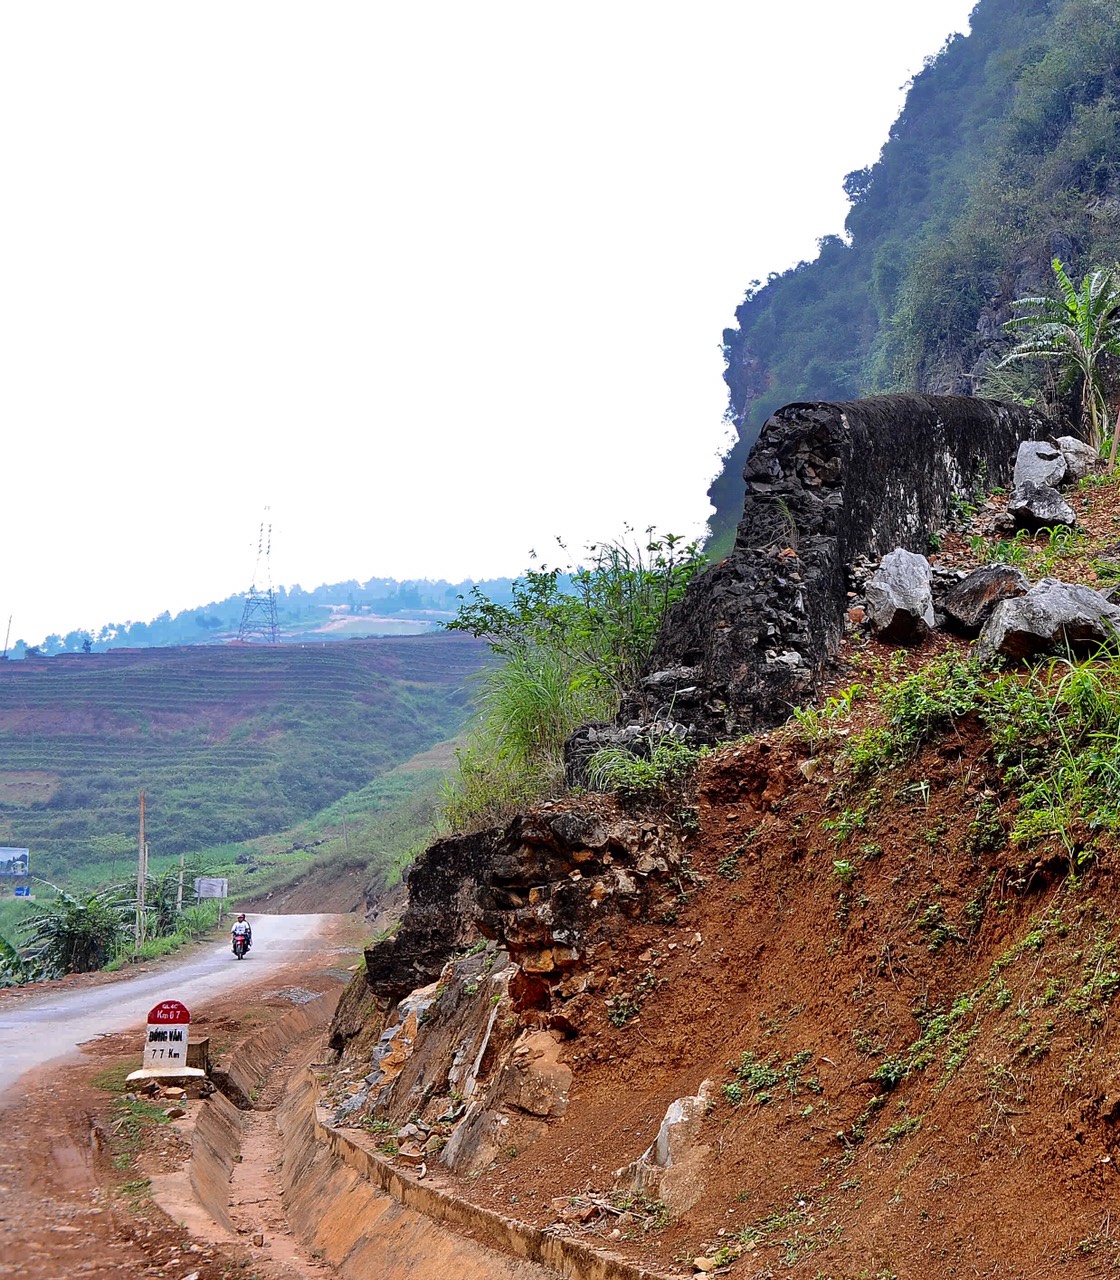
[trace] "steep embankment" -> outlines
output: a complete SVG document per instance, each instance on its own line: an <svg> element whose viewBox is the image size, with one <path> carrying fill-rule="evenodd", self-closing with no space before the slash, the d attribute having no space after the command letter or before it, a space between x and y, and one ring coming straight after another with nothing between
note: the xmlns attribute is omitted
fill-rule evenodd
<svg viewBox="0 0 1120 1280"><path fill-rule="evenodd" d="M1120 23L1113 0L981 0L972 14L970 36L953 39L912 81L905 104L875 165L849 175L844 186L853 204L846 222L847 240L826 235L817 258L752 287L725 336L731 414L741 436L711 489L717 545L724 546L738 517L743 463L764 419L783 403L896 391L1006 395L1009 388L991 380L991 366L1003 349L1002 321L1008 318L1010 299L1051 289L1049 261L1057 253L1075 273L1120 257L1120 119L1115 108L1120 79Z"/></svg>
<svg viewBox="0 0 1120 1280"><path fill-rule="evenodd" d="M441 1134L461 1178L452 1189L467 1199L629 1254L653 1269L672 1270L674 1259L744 1255L744 1275L773 1266L797 1275L951 1276L990 1266L1050 1265L1081 1276L1118 1261L1107 1227L1117 1152L1117 1034L1109 1003L1120 984L1114 879L1120 867L1113 837L1100 837L1079 881L1056 841L1031 851L1009 840L1018 805L993 757L992 736L971 716L944 724L916 753L867 776L857 776L843 747L883 718L875 696L813 743L794 727L718 752L698 771L694 811L660 812L612 819L660 831L680 858L673 873L648 872L641 909L581 938L579 959L540 984L542 941L508 926L499 935L523 965L511 980L499 951L447 970L426 996L435 1005L399 1037L387 1104L370 1110L390 1153L407 1142L406 1121L421 1120L417 1141ZM624 1169L649 1149L674 1101L703 1093L705 1104L677 1141L671 1177L647 1169L640 1197ZM554 864L521 893L526 903L547 901L558 880L617 889L618 855L603 867L574 846L568 866ZM903 679L904 663L872 647L857 675L886 685ZM563 807L570 821L605 818L600 801ZM497 838L490 857L499 866L508 848Z"/></svg>
<svg viewBox="0 0 1120 1280"><path fill-rule="evenodd" d="M32 847L33 870L43 875L64 875L83 865L132 857L138 792L147 792L148 834L154 855L194 850L286 828L456 731L468 713L467 679L486 659L485 647L468 638L441 635L302 646L231 646L117 651L0 663L0 843Z"/></svg>
<svg viewBox="0 0 1120 1280"><path fill-rule="evenodd" d="M1120 663L1108 652L1007 668L975 661L968 641L942 631L904 651L877 642L865 628L858 573L847 583L804 572L806 507L792 507L791 539L768 572L803 575L807 611L836 609L835 641L798 651L819 689L788 724L716 748L685 787L650 788L641 802L577 795L542 806L502 829L433 845L410 876L411 905L394 940L367 950L367 973L344 1000L332 1034L348 1071L333 1083L339 1124L363 1126L406 1174L420 1166L447 1191L556 1234L616 1250L656 1272L733 1269L734 1274L814 1277L1105 1274L1120 1263L1110 1224L1120 1099L1113 998L1120 989L1115 778L1120 775ZM1011 537L1003 527L1005 495L956 501L953 528L913 529L947 582L982 560L1009 560L1026 574L1104 587L1118 577L1118 481L1092 478L1066 493L1078 520L1072 532ZM871 469L850 469L837 503L854 512L877 482ZM745 684L740 710L776 718L765 688ZM928 461L916 451L895 469L902 494ZM697 714L718 691L713 677L683 709ZM782 493L768 490L748 501L774 508ZM810 412L796 429L812 434L820 425Z"/></svg>

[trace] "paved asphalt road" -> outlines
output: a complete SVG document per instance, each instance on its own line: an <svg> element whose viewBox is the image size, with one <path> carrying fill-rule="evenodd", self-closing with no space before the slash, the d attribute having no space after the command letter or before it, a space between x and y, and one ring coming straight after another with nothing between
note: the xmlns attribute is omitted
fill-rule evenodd
<svg viewBox="0 0 1120 1280"><path fill-rule="evenodd" d="M281 968L300 953L320 950L323 944L315 941L327 917L319 915L253 915L248 916L253 928L253 947L244 961L237 961L227 941L193 948L183 962L161 962L154 970L102 985L29 997L0 1011L0 1106L17 1101L12 1086L25 1072L74 1053L78 1045L97 1036L137 1027L137 1055L143 1046L140 1030L150 1009L162 999L178 999L190 1008L192 1001L258 980Z"/></svg>

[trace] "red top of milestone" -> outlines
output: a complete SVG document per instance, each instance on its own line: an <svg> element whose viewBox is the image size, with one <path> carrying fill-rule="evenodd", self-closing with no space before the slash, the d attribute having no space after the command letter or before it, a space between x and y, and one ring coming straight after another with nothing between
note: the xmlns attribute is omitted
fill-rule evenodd
<svg viewBox="0 0 1120 1280"><path fill-rule="evenodd" d="M190 1015L188 1010L181 1002L174 1000L165 1000L156 1005L149 1013L147 1017L148 1024L186 1024L190 1022Z"/></svg>

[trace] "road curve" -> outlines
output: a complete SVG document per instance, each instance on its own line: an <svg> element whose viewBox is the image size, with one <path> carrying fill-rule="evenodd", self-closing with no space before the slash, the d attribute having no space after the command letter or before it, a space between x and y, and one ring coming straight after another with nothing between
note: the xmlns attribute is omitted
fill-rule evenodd
<svg viewBox="0 0 1120 1280"><path fill-rule="evenodd" d="M315 940L331 916L309 915L249 915L253 930L253 947L244 961L236 961L227 940L195 949L185 961L160 963L154 972L141 973L102 985L35 996L0 1011L0 1107L14 1101L12 1085L26 1072L75 1053L79 1045L99 1035L142 1026L149 1010L162 999L178 999L190 1008L192 1001L254 982L283 967L301 953L322 950ZM138 1033L137 1054L143 1044Z"/></svg>

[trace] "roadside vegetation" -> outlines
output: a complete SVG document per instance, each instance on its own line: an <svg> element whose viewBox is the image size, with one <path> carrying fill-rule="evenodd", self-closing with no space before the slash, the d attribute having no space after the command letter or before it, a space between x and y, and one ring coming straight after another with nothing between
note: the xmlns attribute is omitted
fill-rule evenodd
<svg viewBox="0 0 1120 1280"><path fill-rule="evenodd" d="M427 751L343 798L293 828L245 841L206 849L184 860L184 906L178 909L179 858L153 858L146 896L147 910L142 939L136 939L135 880L124 878L133 849L131 840L99 845L107 860L87 864L61 886L36 882L36 900L0 899L0 985L11 985L94 968L118 969L130 963L167 954L210 931L217 921L217 903L192 901L194 876L207 875L229 879L230 905L250 897L264 898L312 875L327 888L347 875L354 876L354 897L360 900L396 885L414 858L432 840L439 818L444 782L454 756L450 741ZM112 885L105 884L109 867L118 872Z"/></svg>
<svg viewBox="0 0 1120 1280"><path fill-rule="evenodd" d="M500 823L517 810L563 787L563 743L580 724L614 717L624 691L634 686L667 609L680 598L705 561L697 545L671 534L659 535L651 527L642 543L625 538L588 547L586 564L532 569L513 583L511 604L497 604L476 587L448 628L486 639L499 662L482 675L476 700L477 720L459 756L459 776L449 786L443 813L452 830L473 829Z"/></svg>
<svg viewBox="0 0 1120 1280"><path fill-rule="evenodd" d="M166 877L149 879L150 896L142 916L138 916L135 886L115 886L87 892L71 893L52 884L41 882L53 896L32 904L17 922L8 937L0 936L0 986L9 986L106 968L117 969L132 961L155 958L171 952L209 931L218 920L217 903L205 902L177 907L174 889Z"/></svg>
<svg viewBox="0 0 1120 1280"><path fill-rule="evenodd" d="M1120 655L1109 649L1088 657L1052 659L1031 669L993 671L965 653L952 649L919 669L902 675L908 655L902 650L896 664L866 661L873 678L863 692L876 712L862 728L852 731L839 707L831 716L817 717L801 711L794 722L816 751L829 741L838 744L837 758L845 804L838 817L828 820L844 840L863 825L869 793L892 768L908 763L923 745L953 733L959 724L970 720L987 733L1005 793L1018 797L1009 839L1027 848L1046 846L1062 852L1074 873L1091 857L1101 834L1120 832Z"/></svg>

